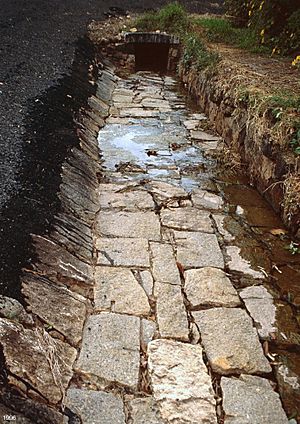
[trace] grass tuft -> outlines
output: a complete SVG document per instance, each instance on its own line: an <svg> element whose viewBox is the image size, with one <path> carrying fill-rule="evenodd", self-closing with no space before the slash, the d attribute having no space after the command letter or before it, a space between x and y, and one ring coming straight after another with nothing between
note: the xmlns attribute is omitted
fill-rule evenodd
<svg viewBox="0 0 300 424"><path fill-rule="evenodd" d="M157 30L169 32L180 36L184 35L188 30L190 23L187 11L177 2L173 2L175 3L170 3L161 9L157 12L150 12L146 13L135 22L135 26L136 26L138 30L149 31L155 31Z"/></svg>

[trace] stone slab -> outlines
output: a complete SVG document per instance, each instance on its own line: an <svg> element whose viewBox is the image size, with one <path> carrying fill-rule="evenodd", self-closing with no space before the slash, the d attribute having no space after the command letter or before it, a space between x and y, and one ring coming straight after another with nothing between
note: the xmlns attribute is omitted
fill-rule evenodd
<svg viewBox="0 0 300 424"><path fill-rule="evenodd" d="M152 397L148 397L144 398L137 398L133 400L129 403L130 411L131 409L131 414L132 424L164 424L164 421L162 420L160 412L157 404Z"/></svg>
<svg viewBox="0 0 300 424"><path fill-rule="evenodd" d="M203 345L209 362L213 370L222 375L238 373L254 374L271 372L272 368L263 353L262 347L259 341L258 336L251 319L244 310L237 308L214 308L204 311L194 312L193 315L200 330Z"/></svg>
<svg viewBox="0 0 300 424"><path fill-rule="evenodd" d="M158 117L159 115L159 111L155 110L145 110L141 108L136 107L134 108L125 108L121 110L120 111L120 117L142 118L151 118Z"/></svg>
<svg viewBox="0 0 300 424"><path fill-rule="evenodd" d="M128 211L149 210L154 209L154 203L152 198L148 192L140 190L134 190L136 191L131 191L119 193L105 191L100 193L99 197L100 209L120 209Z"/></svg>
<svg viewBox="0 0 300 424"><path fill-rule="evenodd" d="M162 417L166 422L192 424L200 423L215 424L217 423L214 394L210 377L208 374L202 358L202 349L200 345L193 345L167 340L155 340L150 342L148 347L149 369L153 392L154 399L158 402Z"/></svg>
<svg viewBox="0 0 300 424"><path fill-rule="evenodd" d="M0 317L15 321L21 324L26 325L33 325L34 321L31 315L28 314L22 304L15 299L6 296L0 295Z"/></svg>
<svg viewBox="0 0 300 424"><path fill-rule="evenodd" d="M200 211L198 209L191 207L185 207L179 208L162 209L160 213L161 218L161 222L164 226L178 230L183 230L196 231L208 233L213 233L213 229L211 220L208 212Z"/></svg>
<svg viewBox="0 0 300 424"><path fill-rule="evenodd" d="M276 320L276 308L274 304L272 295L268 292L266 288L262 286L254 286L252 287L248 287L240 291L240 296L243 300L248 311L250 315L254 321L256 327L259 334L262 339L267 339L273 336L277 333Z"/></svg>
<svg viewBox="0 0 300 424"><path fill-rule="evenodd" d="M141 284L148 296L152 296L153 292L154 283L152 275L150 271L146 270L144 271L140 271Z"/></svg>
<svg viewBox="0 0 300 424"><path fill-rule="evenodd" d="M222 253L218 243L217 238L214 234L210 234L198 232L194 232L174 231L177 248L177 260L185 269L190 268L206 267L209 266L219 268L224 268L224 261Z"/></svg>
<svg viewBox="0 0 300 424"><path fill-rule="evenodd" d="M141 338L142 346L146 349L148 344L153 338L157 329L157 327L156 322L145 319L142 319L141 322Z"/></svg>
<svg viewBox="0 0 300 424"><path fill-rule="evenodd" d="M269 381L263 378L245 375L241 375L240 378L234 378L222 377L221 382L221 386L223 394L223 407L225 414L225 424L260 424L265 423L288 424L288 419L282 407L279 395L273 390Z"/></svg>
<svg viewBox="0 0 300 424"><path fill-rule="evenodd" d="M125 420L124 407L121 398L110 393L100 391L86 390L75 388L71 388L67 391L67 395L65 401L65 406L80 418L82 423L87 424L125 424Z"/></svg>
<svg viewBox="0 0 300 424"><path fill-rule="evenodd" d="M180 275L177 266L172 245L164 243L160 243L152 242L150 245L152 267L152 273L155 281L172 284L180 285L181 283Z"/></svg>
<svg viewBox="0 0 300 424"><path fill-rule="evenodd" d="M249 261L241 256L241 248L237 246L227 246L226 248L225 246L227 257L230 258L226 260L227 264L228 267L230 271L234 271L248 275L256 279L265 279L265 276L263 272L254 269L251 265L250 261Z"/></svg>
<svg viewBox="0 0 300 424"><path fill-rule="evenodd" d="M150 314L150 308L147 296L144 290L134 276L131 270L126 268L106 267L96 267L95 272L95 286L94 291L95 311L107 311L111 310L112 312L129 314L130 315L139 315L144 316Z"/></svg>
<svg viewBox="0 0 300 424"><path fill-rule="evenodd" d="M224 203L223 199L219 196L213 193L204 190L196 189L194 189L192 195L192 201L195 207L215 210L219 210L223 208Z"/></svg>
<svg viewBox="0 0 300 424"><path fill-rule="evenodd" d="M109 382L114 382L128 386L133 389L137 388L139 379L140 357L140 321L139 317L103 312L98 315L93 315L89 317L84 328L82 347L79 358L76 364L77 371L85 374L92 375Z"/></svg>
<svg viewBox="0 0 300 424"><path fill-rule="evenodd" d="M89 287L93 285L93 271L92 267L67 251L67 250L48 238L36 235L32 236L35 247L35 250L39 260L38 265L39 270L46 274L50 278L58 282L63 283L71 287L77 291L81 290L77 287L82 287L82 291L88 291ZM78 242L81 242L82 237L78 235ZM89 241L91 242L90 249L92 244L92 240Z"/></svg>
<svg viewBox="0 0 300 424"><path fill-rule="evenodd" d="M5 360L6 369L16 378L21 380L29 385L40 393L53 404L58 403L62 398L64 390L66 389L73 375L72 367L77 355L77 351L73 348L57 339L52 339L46 331L36 329L35 331L24 328L21 324L17 324L5 319L0 319L0 342ZM56 361L57 365L53 371L53 362ZM52 357L52 362L51 367L48 358Z"/></svg>
<svg viewBox="0 0 300 424"><path fill-rule="evenodd" d="M231 233L227 227L227 226L232 227L232 225L237 226L238 226L237 222L234 220L229 216L221 214L213 214L213 218L219 232L223 237L225 242L231 242L235 240L235 236Z"/></svg>
<svg viewBox="0 0 300 424"><path fill-rule="evenodd" d="M195 140L207 141L208 142L219 141L222 139L218 136L216 136L212 135L200 130L191 130L190 134L192 139Z"/></svg>
<svg viewBox="0 0 300 424"><path fill-rule="evenodd" d="M188 197L188 193L181 187L168 183L161 181L150 181L147 185L148 190L154 195L156 201L160 202L164 202L175 198L177 199L182 198L186 198Z"/></svg>
<svg viewBox="0 0 300 424"><path fill-rule="evenodd" d="M69 343L76 346L82 338L82 331L87 311L87 302L85 298L78 294L74 293L63 286L59 286L46 278L38 275L27 272L22 278L22 292L28 305L28 309L42 319L46 323L65 336Z"/></svg>
<svg viewBox="0 0 300 424"><path fill-rule="evenodd" d="M229 279L223 271L219 269L210 267L203 267L205 268L187 270L184 274L185 282L185 292L192 309L196 309L205 306L215 307L219 306L230 307L235 307L240 305L240 300L237 292Z"/></svg>
<svg viewBox="0 0 300 424"><path fill-rule="evenodd" d="M148 240L141 238L100 238L96 240L97 257L98 255L97 262L100 265L126 266L133 267L150 267L149 250Z"/></svg>
<svg viewBox="0 0 300 424"><path fill-rule="evenodd" d="M159 331L162 338L171 338L184 341L189 341L189 330L186 310L184 304L184 300L181 291L181 287L178 285L167 284L159 282L155 282L155 289L154 293L157 300L156 303L156 312Z"/></svg>
<svg viewBox="0 0 300 424"><path fill-rule="evenodd" d="M148 211L146 212L124 212L100 211L97 218L96 231L103 236L115 237L144 238L151 240L160 240L161 237L160 232L160 224L158 216L153 212Z"/></svg>

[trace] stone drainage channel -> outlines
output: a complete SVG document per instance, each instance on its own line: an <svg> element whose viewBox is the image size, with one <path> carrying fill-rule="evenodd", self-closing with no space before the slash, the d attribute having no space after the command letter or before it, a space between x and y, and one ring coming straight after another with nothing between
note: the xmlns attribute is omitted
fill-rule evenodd
<svg viewBox="0 0 300 424"><path fill-rule="evenodd" d="M51 418L47 422L92 424L235 423L240 424L289 423L277 389L283 396L289 386L293 397L299 388L297 377L270 350L275 339L292 346L298 329L290 306L276 299L276 293L267 289L272 271L272 250L265 242L259 243L258 239L281 224L256 191L218 168L213 156L222 148L222 140L209 129L206 116L190 109L172 77L140 72L122 80L108 70L112 95L105 123L98 136L101 159L101 172L96 168L78 168L73 176L82 188L81 175L90 182L94 173L101 182L92 185L94 192L73 198L65 183L61 193L77 213L85 195L94 206L92 213L82 206L88 225L79 224L79 220L61 215L51 238L34 236L39 262L34 271L28 271L23 278L23 291L30 310L44 323L51 323L44 331L32 327L32 317L23 311L18 324L1 318L2 346L10 383L34 401L51 404ZM106 108L102 100L94 98L90 103L97 107ZM81 242L73 241L74 227ZM281 323L289 313L289 325ZM67 164L63 175L72 174ZM98 157L92 148L88 156ZM33 356L38 367L29 362ZM89 244L91 239L93 246L91 255Z"/></svg>

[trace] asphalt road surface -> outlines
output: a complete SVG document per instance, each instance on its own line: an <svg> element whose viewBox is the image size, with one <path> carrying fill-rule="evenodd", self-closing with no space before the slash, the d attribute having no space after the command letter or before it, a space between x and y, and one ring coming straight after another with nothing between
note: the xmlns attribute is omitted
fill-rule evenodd
<svg viewBox="0 0 300 424"><path fill-rule="evenodd" d="M55 147L45 149L43 142L51 131L47 123L47 108L51 110L53 123L58 115L55 109L59 103L58 99L60 87L66 87L68 76L72 70L72 64L78 39L84 35L87 25L91 20L104 19L104 14L110 7L115 6L131 11L138 11L159 7L168 2L163 0L157 1L144 0L135 2L126 0L120 1L84 0L0 0L0 161L0 293L20 297L18 282L20 270L30 259L30 232L44 232L50 220L47 214L51 208L46 202L49 178L56 178L62 158L55 158ZM221 0L212 3L208 0L200 1L181 1L190 11L219 13ZM47 162L47 154L52 173L44 172L41 163ZM38 131L40 135L38 141L34 140ZM49 104L49 97L57 100ZM39 151L42 151L43 158L39 159ZM64 138L64 143L68 145L68 138ZM31 148L32 143L36 148ZM43 132L43 121L45 125Z"/></svg>

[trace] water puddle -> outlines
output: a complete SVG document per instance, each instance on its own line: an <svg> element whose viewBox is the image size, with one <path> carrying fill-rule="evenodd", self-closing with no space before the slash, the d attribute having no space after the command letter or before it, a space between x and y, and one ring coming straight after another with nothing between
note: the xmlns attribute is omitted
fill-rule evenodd
<svg viewBox="0 0 300 424"><path fill-rule="evenodd" d="M239 292L248 287L263 285L272 296L276 309L276 330L268 338L272 351L270 358L274 363L274 369L280 383L280 390L288 415L300 414L299 404L300 388L300 339L295 336L299 334L300 292L300 255L293 255L286 248L290 241L281 221L259 193L249 185L246 176L230 173L217 164L211 153L221 148L223 142L209 129L205 116L201 113L196 113L189 100L184 97L175 79L139 72L126 80L121 80L115 92L107 125L100 131L98 139L103 161L103 166L108 180L116 182L150 180L161 180L184 188L187 192L199 197L201 202L208 202L216 228L221 238L220 242L225 256L226 269ZM265 315L262 320L267 320L269 299L264 303L263 298L259 298L256 303L265 307ZM221 213L213 202L220 197L223 206Z"/></svg>

